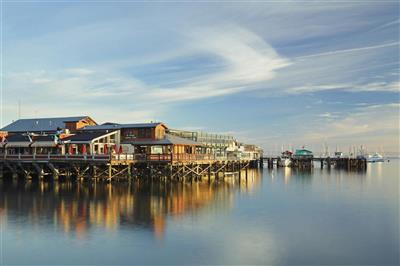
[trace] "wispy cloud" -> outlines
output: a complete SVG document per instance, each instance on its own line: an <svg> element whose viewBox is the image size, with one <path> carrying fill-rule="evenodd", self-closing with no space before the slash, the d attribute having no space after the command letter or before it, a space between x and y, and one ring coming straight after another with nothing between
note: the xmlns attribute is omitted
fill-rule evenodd
<svg viewBox="0 0 400 266"><path fill-rule="evenodd" d="M394 46L399 46L400 43L398 42L391 42L389 43L385 43L377 45L370 46L360 47L355 48L338 50L325 52L314 54L306 55L293 58L293 60L298 60L315 57L340 54L346 53L350 53L359 52L367 50L376 49Z"/></svg>
<svg viewBox="0 0 400 266"><path fill-rule="evenodd" d="M396 20L391 21L378 26L379 27L376 27L371 30L372 32L375 31L380 30L396 25L400 23L400 19L396 19Z"/></svg>
<svg viewBox="0 0 400 266"><path fill-rule="evenodd" d="M130 75L122 75L112 70L96 70L95 66L91 68L74 68L52 71L40 71L9 74L9 84L16 88L30 87L34 85L41 85L35 89L45 95L53 95L57 97L73 98L80 94L80 99L100 99L104 97L123 96L134 96L141 101L147 103L153 102L160 103L194 100L236 93L249 89L255 84L273 79L277 71L289 65L290 61L282 57L266 42L252 32L237 26L232 25L228 26L216 27L212 29L198 29L188 36L192 54L204 54L208 57L217 58L220 66L213 72L199 76L179 86L169 87L164 87L162 80L158 86L148 84Z"/></svg>
<svg viewBox="0 0 400 266"><path fill-rule="evenodd" d="M334 114L329 112L326 112L324 113L316 115L319 117L326 118L334 118L338 117L338 116Z"/></svg>
<svg viewBox="0 0 400 266"><path fill-rule="evenodd" d="M288 93L295 94L315 92L321 91L338 90L343 90L355 92L363 92L361 91L368 92L376 91L387 92L400 92L400 84L397 80L393 82L375 82L363 84L354 84L350 83L336 84L330 84L312 85L310 84L302 86L290 88L286 90Z"/></svg>
<svg viewBox="0 0 400 266"><path fill-rule="evenodd" d="M150 92L150 96L161 99L164 101L178 101L198 99L229 94L236 93L249 89L252 85L270 80L274 78L278 70L290 65L290 61L279 55L273 47L252 32L238 26L230 25L231 26L216 27L213 29L204 29L194 30L194 33L190 35L192 43L196 44L194 48L199 53L208 53L210 56L219 58L222 66L220 70L215 73L203 76L198 81L186 84L180 87L156 89Z"/></svg>
<svg viewBox="0 0 400 266"><path fill-rule="evenodd" d="M399 123L399 119L400 103L396 103L382 104L359 107L358 110L348 114L342 118L327 122L326 124L321 124L319 128L314 128L304 135L303 140L309 143L321 143L328 140L332 143L350 144L357 145L363 144L376 149L379 147L385 147L386 150L395 151L399 149L399 141L398 137L400 132Z"/></svg>

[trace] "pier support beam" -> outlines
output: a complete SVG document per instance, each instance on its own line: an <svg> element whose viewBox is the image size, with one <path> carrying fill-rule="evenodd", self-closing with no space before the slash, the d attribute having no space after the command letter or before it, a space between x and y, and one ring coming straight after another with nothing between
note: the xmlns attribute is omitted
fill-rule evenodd
<svg viewBox="0 0 400 266"><path fill-rule="evenodd" d="M50 169L52 172L53 177L56 181L59 177L59 170L51 163L49 163L47 164Z"/></svg>
<svg viewBox="0 0 400 266"><path fill-rule="evenodd" d="M42 167L38 164L37 163L33 163L33 167L35 168L37 175L38 178L41 179L43 178L43 171Z"/></svg>

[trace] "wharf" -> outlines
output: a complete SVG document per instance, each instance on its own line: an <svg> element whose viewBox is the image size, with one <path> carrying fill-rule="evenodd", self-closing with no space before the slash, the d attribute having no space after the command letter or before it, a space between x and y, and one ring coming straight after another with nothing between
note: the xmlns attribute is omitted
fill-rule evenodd
<svg viewBox="0 0 400 266"><path fill-rule="evenodd" d="M330 157L309 157L305 158L291 158L291 167L303 169L313 168L316 161L318 166L319 163L321 169L325 167L329 169L333 166L333 167L342 169L353 170L367 170L367 160L364 158L356 158L346 157L342 158ZM273 168L274 164L279 168L279 161L282 159L279 157L262 157L259 162L263 165L266 161L267 168Z"/></svg>
<svg viewBox="0 0 400 266"><path fill-rule="evenodd" d="M145 178L164 180L191 181L197 181L203 178L213 178L217 179L225 176L226 173L236 173L240 178L242 174L247 178L247 172L249 168L257 168L260 164L259 160L253 159L242 159L223 157L216 157L215 155L203 154L108 154L92 155L76 154L72 155L52 154L36 154L30 155L16 154L12 155L0 154L0 176L5 177L36 178L41 179L47 176L54 179L63 178L88 179L113 181L111 180L127 180Z"/></svg>

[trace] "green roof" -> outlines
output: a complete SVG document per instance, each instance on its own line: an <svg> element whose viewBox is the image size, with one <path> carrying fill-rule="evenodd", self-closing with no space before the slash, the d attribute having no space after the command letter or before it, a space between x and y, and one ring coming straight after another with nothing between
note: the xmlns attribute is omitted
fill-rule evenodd
<svg viewBox="0 0 400 266"><path fill-rule="evenodd" d="M313 154L312 151L305 149L298 149L300 150L296 150L295 155L311 155Z"/></svg>

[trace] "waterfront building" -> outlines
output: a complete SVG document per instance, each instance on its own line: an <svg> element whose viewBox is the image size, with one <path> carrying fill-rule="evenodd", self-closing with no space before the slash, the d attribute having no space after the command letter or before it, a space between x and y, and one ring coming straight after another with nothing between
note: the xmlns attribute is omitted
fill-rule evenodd
<svg viewBox="0 0 400 266"><path fill-rule="evenodd" d="M81 129L87 131L102 131L119 130L121 133L121 142L125 142L137 140L152 139L163 139L165 136L165 132L167 128L165 124L160 122L150 123L136 123L126 124L112 123L108 122L100 125L90 125Z"/></svg>
<svg viewBox="0 0 400 266"><path fill-rule="evenodd" d="M200 152L201 143L173 135L168 133L168 127L163 123L159 122L151 123L126 124L106 123L101 125L89 126L85 127L82 131L90 131L94 132L100 130L116 130L120 131L120 144L125 146L129 145L133 148L131 151L136 154L195 154Z"/></svg>
<svg viewBox="0 0 400 266"><path fill-rule="evenodd" d="M112 131L104 131L88 132L84 131L64 138L60 140L60 144L64 147L64 152L70 154L94 154L117 153L134 153L128 149L130 148L121 146L120 141L120 130L114 130Z"/></svg>
<svg viewBox="0 0 400 266"><path fill-rule="evenodd" d="M237 140L234 139L234 137L226 134L221 134L209 133L198 131L190 131L174 129L169 129L168 132L170 134L182 138L188 139L196 142L201 143L201 148L200 153L207 154L214 154L217 156L227 156L229 149L234 149L237 145Z"/></svg>
<svg viewBox="0 0 400 266"><path fill-rule="evenodd" d="M222 158L241 159L259 159L262 155L262 150L257 146L240 143L229 135L186 131L173 129L169 129L166 124L160 122L123 124L115 123L106 123L99 125L88 116L77 117L20 119L3 128L1 132L5 132L0 140L0 152L6 154L58 154L62 155L93 154L129 154L131 159L134 153L137 159L142 155L162 155L175 160L218 159Z"/></svg>
<svg viewBox="0 0 400 266"><path fill-rule="evenodd" d="M313 152L309 150L302 148L303 149L298 149L296 150L294 155L293 156L294 158L299 159L313 158Z"/></svg>
<svg viewBox="0 0 400 266"><path fill-rule="evenodd" d="M255 145L240 143L235 142L234 145L230 146L226 149L226 155L228 158L235 159L258 159L262 157L263 151L261 148Z"/></svg>
<svg viewBox="0 0 400 266"><path fill-rule="evenodd" d="M58 137L55 135L48 135L26 134L14 134L7 136L5 141L1 143L0 148L2 153L11 154L23 154L21 155L35 154L62 153L63 151L62 147L58 144Z"/></svg>

